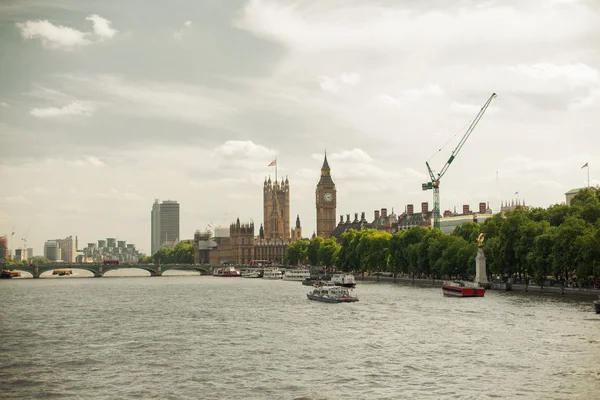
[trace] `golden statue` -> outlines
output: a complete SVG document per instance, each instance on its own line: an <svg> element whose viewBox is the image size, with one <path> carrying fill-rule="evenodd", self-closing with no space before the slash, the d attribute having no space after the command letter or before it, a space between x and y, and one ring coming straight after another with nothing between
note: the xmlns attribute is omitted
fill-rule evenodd
<svg viewBox="0 0 600 400"><path fill-rule="evenodd" d="M486 234L484 233L480 233L477 239L478 247L482 247L483 246L483 242Z"/></svg>

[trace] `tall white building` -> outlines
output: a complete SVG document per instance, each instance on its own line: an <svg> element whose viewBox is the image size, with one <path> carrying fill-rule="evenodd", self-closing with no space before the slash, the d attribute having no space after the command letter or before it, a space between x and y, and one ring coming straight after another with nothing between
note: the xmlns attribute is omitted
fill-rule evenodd
<svg viewBox="0 0 600 400"><path fill-rule="evenodd" d="M151 253L154 254L162 245L172 246L180 239L180 206L177 201L165 200L161 204L157 198L153 205L151 213Z"/></svg>
<svg viewBox="0 0 600 400"><path fill-rule="evenodd" d="M54 240L49 240L51 241L46 241L44 245L44 257L48 259L53 262L62 261L61 254L61 249L58 243Z"/></svg>
<svg viewBox="0 0 600 400"><path fill-rule="evenodd" d="M70 236L63 239L57 239L55 240L58 244L61 250L61 258L63 262L68 263L72 263L76 262L77 250L77 237Z"/></svg>

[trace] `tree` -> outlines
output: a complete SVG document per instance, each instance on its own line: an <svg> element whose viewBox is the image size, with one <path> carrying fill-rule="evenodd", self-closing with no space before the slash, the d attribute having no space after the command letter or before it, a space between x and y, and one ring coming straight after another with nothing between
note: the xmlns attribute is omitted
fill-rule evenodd
<svg viewBox="0 0 600 400"><path fill-rule="evenodd" d="M298 240L291 243L288 247L286 253L286 261L288 265L296 265L304 263L307 258L309 243L307 240Z"/></svg>
<svg viewBox="0 0 600 400"><path fill-rule="evenodd" d="M577 264L578 256L577 248L575 245L577 238L583 234L585 230L585 223L581 218L569 215L561 225L557 227L553 249L553 266L555 275L563 284L569 280L569 276L573 271L573 267Z"/></svg>
<svg viewBox="0 0 600 400"><path fill-rule="evenodd" d="M321 236L317 236L310 240L307 252L307 256L310 264L314 266L319 265L319 249L323 246L324 240Z"/></svg>
<svg viewBox="0 0 600 400"><path fill-rule="evenodd" d="M327 238L323 243L321 247L318 252L318 256L320 264L325 265L323 266L329 267L335 264L337 255L339 253L340 247L337 243L335 238Z"/></svg>
<svg viewBox="0 0 600 400"><path fill-rule="evenodd" d="M465 241L470 243L474 243L481 231L481 228L479 224L474 222L466 222L456 227L452 234L454 236L462 237Z"/></svg>

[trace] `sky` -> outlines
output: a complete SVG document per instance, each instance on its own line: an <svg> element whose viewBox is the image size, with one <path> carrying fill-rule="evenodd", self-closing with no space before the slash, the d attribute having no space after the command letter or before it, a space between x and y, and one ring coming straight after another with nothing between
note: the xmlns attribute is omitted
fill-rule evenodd
<svg viewBox="0 0 600 400"><path fill-rule="evenodd" d="M150 212L154 199L179 201L181 208L181 239L192 239L194 232L236 221L262 223L262 182L276 171L267 165L276 158L279 178L287 176L291 187L291 220L299 214L304 235L309 238L316 226L315 190L325 150L337 189L337 215L364 211L371 220L375 209L386 208L400 214L408 204L432 203L432 192L420 190L427 177L426 160L436 172L442 168L471 121L493 92L498 94L440 183L441 210L487 202L497 212L502 201L520 200L538 208L564 202L567 190L588 185L588 162L591 186L600 183L600 2L593 0L458 0L308 0L304 1L248 0L172 0L167 6L160 0L2 0L0 6L0 235L12 236L12 247L34 247L34 254L42 254L44 241L76 235L80 246L114 236L150 253Z"/></svg>

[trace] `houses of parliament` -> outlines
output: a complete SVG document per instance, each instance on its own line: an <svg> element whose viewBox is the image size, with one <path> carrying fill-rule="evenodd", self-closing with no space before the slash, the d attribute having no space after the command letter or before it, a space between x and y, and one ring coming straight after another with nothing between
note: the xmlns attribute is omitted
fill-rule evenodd
<svg viewBox="0 0 600 400"><path fill-rule="evenodd" d="M272 181L270 177L265 179L263 186L263 221L260 225L258 235L255 235L255 226L253 222L247 223L241 223L239 219L230 224L228 232L216 229L213 237L210 233L197 231L194 236L195 263L201 264L205 263L214 264L233 263L241 265L247 265L253 260L267 260L277 264L284 262L286 249L291 242L302 239L302 232L299 214L296 218L295 223L291 228L290 209L290 184L288 178ZM328 239L336 226L336 215L337 195L334 181L331 176L331 171L325 154L324 160L321 170L321 175L315 191L316 217L316 235Z"/></svg>

